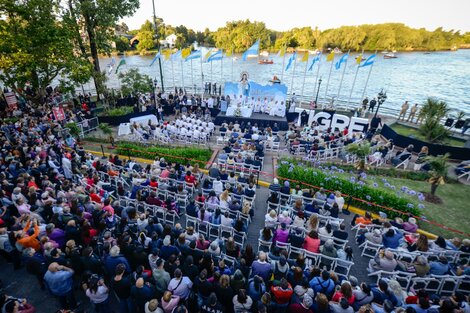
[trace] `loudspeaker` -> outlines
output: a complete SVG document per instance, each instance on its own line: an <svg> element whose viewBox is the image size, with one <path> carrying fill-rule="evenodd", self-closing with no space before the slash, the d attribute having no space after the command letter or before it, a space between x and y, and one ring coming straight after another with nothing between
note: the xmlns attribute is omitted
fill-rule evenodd
<svg viewBox="0 0 470 313"><path fill-rule="evenodd" d="M454 127L457 129L458 129L462 128L465 122L465 120L458 120L455 125Z"/></svg>

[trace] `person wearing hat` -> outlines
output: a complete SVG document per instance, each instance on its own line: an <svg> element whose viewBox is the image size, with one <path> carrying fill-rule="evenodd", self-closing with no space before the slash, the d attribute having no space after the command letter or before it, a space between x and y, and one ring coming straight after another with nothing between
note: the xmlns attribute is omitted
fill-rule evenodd
<svg viewBox="0 0 470 313"><path fill-rule="evenodd" d="M379 253L375 258L376 259L371 259L369 263L369 272L373 272L381 270L389 272L393 272L397 266L399 264L398 263L393 252L387 249L381 249Z"/></svg>
<svg viewBox="0 0 470 313"><path fill-rule="evenodd" d="M313 313L313 312L310 308L312 307L313 303L313 299L308 294L304 294L303 298L301 303L292 303L288 308L288 313Z"/></svg>

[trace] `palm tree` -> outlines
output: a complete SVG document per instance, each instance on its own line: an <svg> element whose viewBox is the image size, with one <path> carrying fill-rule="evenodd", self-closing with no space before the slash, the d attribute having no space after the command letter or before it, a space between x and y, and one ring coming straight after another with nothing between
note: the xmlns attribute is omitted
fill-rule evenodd
<svg viewBox="0 0 470 313"><path fill-rule="evenodd" d="M426 157L426 161L429 165L431 169L430 174L431 172L431 178L428 180L431 185L431 195L434 196L439 185L445 184L445 178L446 180L449 165L448 164L449 154L447 153L444 155L432 156Z"/></svg>
<svg viewBox="0 0 470 313"><path fill-rule="evenodd" d="M360 181L360 175L367 170L366 157L371 153L371 149L369 141L365 143L354 143L346 146L346 151L356 156L358 160L357 161L355 165L355 166L358 171L358 178Z"/></svg>
<svg viewBox="0 0 470 313"><path fill-rule="evenodd" d="M448 129L447 129L441 124L441 120L446 117L450 110L446 102L438 100L434 98L428 98L419 113L419 120L423 120L423 122L419 129L420 133L431 143L440 142L444 141L448 137L450 133Z"/></svg>

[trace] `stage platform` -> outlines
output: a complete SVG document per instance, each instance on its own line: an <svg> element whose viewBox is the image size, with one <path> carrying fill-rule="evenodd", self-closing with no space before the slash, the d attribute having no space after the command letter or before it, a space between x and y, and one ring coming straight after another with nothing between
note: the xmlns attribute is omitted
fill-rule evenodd
<svg viewBox="0 0 470 313"><path fill-rule="evenodd" d="M231 116L226 116L224 112L220 112L215 118L214 124L219 126L223 123L230 123L230 122L234 123L238 121L238 123L244 122L245 124L249 122L253 125L256 123L260 127L265 127L269 126L272 128L276 122L277 123L279 130L285 131L288 130L288 121L287 117L281 117L271 116L267 114L257 113L253 113L250 118Z"/></svg>

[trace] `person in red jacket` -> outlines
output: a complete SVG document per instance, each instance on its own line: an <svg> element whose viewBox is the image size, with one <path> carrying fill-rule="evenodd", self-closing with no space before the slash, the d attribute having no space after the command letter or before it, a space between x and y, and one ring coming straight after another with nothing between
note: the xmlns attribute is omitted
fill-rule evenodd
<svg viewBox="0 0 470 313"><path fill-rule="evenodd" d="M293 294L293 289L290 283L284 278L282 278L279 285L277 286L271 286L271 293L273 294L274 300L278 305L287 305L289 302Z"/></svg>

